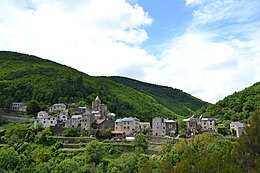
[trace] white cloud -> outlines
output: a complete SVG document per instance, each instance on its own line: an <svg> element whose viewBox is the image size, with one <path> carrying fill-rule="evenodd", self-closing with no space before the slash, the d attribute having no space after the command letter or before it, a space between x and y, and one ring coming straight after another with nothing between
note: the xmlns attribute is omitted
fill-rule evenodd
<svg viewBox="0 0 260 173"><path fill-rule="evenodd" d="M186 5L198 5L202 4L202 0L186 0Z"/></svg>
<svg viewBox="0 0 260 173"><path fill-rule="evenodd" d="M0 47L1 50L10 50L32 54L74 67L91 75L123 75L142 78L145 73L138 74L134 72L136 67L140 72L141 70L155 64L156 58L147 54L144 50L137 46L149 37L143 27L151 24L152 20L146 12L139 5L131 5L123 0L113 0L107 1L101 0L79 1L49 1L36 0L31 2L21 1L1 1L0 6L0 36L1 40Z"/></svg>
<svg viewBox="0 0 260 173"><path fill-rule="evenodd" d="M165 46L159 62L156 68L148 72L149 76L144 80L179 88L201 99L214 103L228 95L245 88L260 80L260 72L259 68L260 64L260 34L259 29L260 23L256 16L260 16L259 12L255 7L259 7L260 3L256 3L256 1L242 1L222 0L209 0L202 3L197 3L197 1L186 1L186 5L196 4L200 5L193 10L194 17L192 22L185 33L175 38L171 41Z"/></svg>

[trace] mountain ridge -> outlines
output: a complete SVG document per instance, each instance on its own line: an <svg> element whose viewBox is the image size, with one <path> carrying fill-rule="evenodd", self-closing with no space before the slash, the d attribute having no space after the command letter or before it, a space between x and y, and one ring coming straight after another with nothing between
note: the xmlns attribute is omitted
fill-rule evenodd
<svg viewBox="0 0 260 173"><path fill-rule="evenodd" d="M194 107L188 107L179 102L178 106L182 108L177 111L171 108L167 103L174 102L168 97L164 102L154 95L154 92L150 92L133 87L128 86L122 82L112 80L111 77L94 77L67 66L48 60L43 59L36 56L7 51L0 51L0 91L2 91L0 97L0 107L8 107L10 103L17 101L25 101L36 100L44 104L51 104L59 102L69 103L81 101L86 101L90 105L92 100L98 95L104 103L108 105L110 111L115 113L120 116L135 116L143 120L151 120L152 117L157 116L176 117L177 114L182 115L186 115L195 111ZM190 95L186 104L197 104L203 106L209 104ZM170 87L166 87L153 84L149 84L149 86L158 87L161 89ZM144 85L143 82L132 79L137 82L136 85ZM125 80L123 76L119 78ZM177 90L181 93L183 91ZM166 91L168 92L172 89Z"/></svg>

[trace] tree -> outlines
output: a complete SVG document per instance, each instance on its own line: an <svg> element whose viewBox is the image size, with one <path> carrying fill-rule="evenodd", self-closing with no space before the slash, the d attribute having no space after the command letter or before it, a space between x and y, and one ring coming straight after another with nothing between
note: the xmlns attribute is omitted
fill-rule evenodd
<svg viewBox="0 0 260 173"><path fill-rule="evenodd" d="M20 166L21 162L21 160L17 152L11 147L7 149L5 149L1 148L0 151L0 172L2 172L4 170L8 171L10 170L14 170L18 167Z"/></svg>
<svg viewBox="0 0 260 173"><path fill-rule="evenodd" d="M28 114L34 116L34 118L41 109L41 107L38 101L34 100L32 100L28 103L27 112Z"/></svg>
<svg viewBox="0 0 260 173"><path fill-rule="evenodd" d="M140 134L136 136L134 142L134 146L136 147L143 148L141 149L146 150L148 147L148 141L147 136L146 136L142 133L140 133Z"/></svg>
<svg viewBox="0 0 260 173"><path fill-rule="evenodd" d="M245 133L243 133L237 141L237 151L241 159L240 162L244 173L245 172L260 172L260 144L260 111L257 111L252 117L250 121L250 125L251 126L246 129Z"/></svg>

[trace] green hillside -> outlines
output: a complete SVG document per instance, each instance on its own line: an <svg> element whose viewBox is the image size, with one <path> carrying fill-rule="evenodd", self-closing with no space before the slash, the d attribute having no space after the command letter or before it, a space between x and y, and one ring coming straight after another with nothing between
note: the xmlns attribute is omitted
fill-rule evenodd
<svg viewBox="0 0 260 173"><path fill-rule="evenodd" d="M89 105L91 105L91 101L98 95L103 103L107 104L111 112L115 112L119 116L136 116L143 120L149 120L155 116L172 116L176 114L171 108L164 103L169 103L174 102L167 98L164 102L158 101L155 96L146 93L103 77L94 77L87 75L72 68L47 60L42 59L34 56L12 52L0 51L0 107L9 107L12 102L27 102L31 100L37 100L43 105L50 105L54 103L73 103L81 101L85 101ZM186 112L178 111L178 114L186 114ZM189 103L194 105L194 102ZM187 108L183 108L184 111Z"/></svg>
<svg viewBox="0 0 260 173"><path fill-rule="evenodd" d="M240 92L236 92L213 105L211 105L206 109L197 111L196 114L198 115L202 114L206 116L214 116L220 119L224 120L241 121L245 121L254 114L256 110L260 110L260 82L258 82L253 85L253 86L246 88Z"/></svg>
<svg viewBox="0 0 260 173"><path fill-rule="evenodd" d="M209 104L190 95L178 89L176 89L169 87L152 84L147 83L123 77L120 77L115 76L111 77L107 77L111 80L124 85L135 89L152 97L167 108L178 114L183 115L189 115L193 114L194 111L199 109L202 107L207 107Z"/></svg>

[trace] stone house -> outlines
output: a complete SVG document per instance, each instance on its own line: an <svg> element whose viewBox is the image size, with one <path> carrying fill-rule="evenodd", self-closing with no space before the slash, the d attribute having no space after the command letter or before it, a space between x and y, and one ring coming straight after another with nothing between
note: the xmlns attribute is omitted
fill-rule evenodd
<svg viewBox="0 0 260 173"><path fill-rule="evenodd" d="M57 124L57 119L58 121L57 117L53 116L49 116L47 112L43 111L40 111L37 115L37 117L34 122L34 126L36 127L37 123L42 123L44 128L47 128L52 126L56 126Z"/></svg>
<svg viewBox="0 0 260 173"><path fill-rule="evenodd" d="M115 131L120 131L125 132L125 135L130 135L134 133L139 131L140 130L139 128L139 124L140 120L135 117L124 117L126 118L118 119L115 121Z"/></svg>
<svg viewBox="0 0 260 173"><path fill-rule="evenodd" d="M66 105L62 103L58 103L53 105L52 106L49 110L50 112L57 111L62 111L66 110Z"/></svg>
<svg viewBox="0 0 260 173"><path fill-rule="evenodd" d="M11 110L15 111L26 112L27 106L24 105L24 103L18 102L14 102L13 104L12 102L11 109Z"/></svg>
<svg viewBox="0 0 260 173"><path fill-rule="evenodd" d="M202 118L202 116L201 116L198 118L194 118L194 116L191 117L183 120L186 124L186 133L189 135L193 135L191 136L198 134L196 133L200 133L204 131L215 131L215 125L216 119L214 118Z"/></svg>
<svg viewBox="0 0 260 173"><path fill-rule="evenodd" d="M178 128L177 121L165 119L160 117L154 117L152 121L152 125L153 135L158 136L162 136L166 135L169 136L173 136L177 134L178 132Z"/></svg>
<svg viewBox="0 0 260 173"><path fill-rule="evenodd" d="M94 118L93 114L92 114L88 112L87 112L82 115L74 115L69 119L65 122L65 128L78 128L84 130L89 130L93 122L94 122Z"/></svg>
<svg viewBox="0 0 260 173"><path fill-rule="evenodd" d="M140 131L145 131L151 129L151 127L150 122L139 122L139 127Z"/></svg>
<svg viewBox="0 0 260 173"><path fill-rule="evenodd" d="M231 132L234 131L235 131L236 136L238 137L244 132L246 128L246 124L245 123L237 122L231 122L230 124L230 128Z"/></svg>

